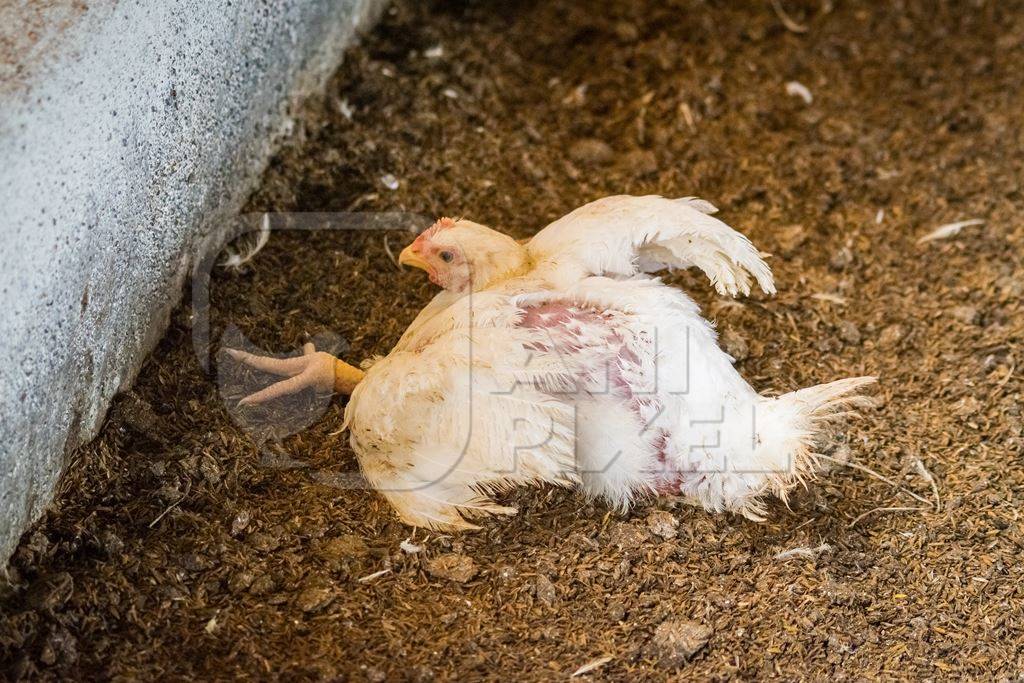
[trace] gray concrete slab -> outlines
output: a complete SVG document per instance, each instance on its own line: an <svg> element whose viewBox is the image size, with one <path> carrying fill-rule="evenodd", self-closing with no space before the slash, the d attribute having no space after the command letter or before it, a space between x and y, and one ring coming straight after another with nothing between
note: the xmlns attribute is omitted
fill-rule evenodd
<svg viewBox="0 0 1024 683"><path fill-rule="evenodd" d="M269 3L232 0L167 0L163 2L28 2L7 3L0 11L0 348L0 567L4 564L23 530L46 508L71 449L94 435L114 394L130 385L142 361L162 334L203 238L240 207L289 123L289 106L323 83L359 30L374 22L384 0L278 0Z"/></svg>

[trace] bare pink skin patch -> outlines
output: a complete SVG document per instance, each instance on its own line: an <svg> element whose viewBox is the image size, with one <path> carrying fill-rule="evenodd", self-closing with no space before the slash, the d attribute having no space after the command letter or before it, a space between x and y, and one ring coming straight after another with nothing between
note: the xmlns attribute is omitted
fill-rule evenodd
<svg viewBox="0 0 1024 683"><path fill-rule="evenodd" d="M542 352L554 352L567 359L582 353L603 357L610 388L617 396L632 402L635 398L633 389L623 377L622 368L627 365L636 368L640 361L625 345L621 336L612 326L612 316L590 309L559 301L553 301L524 308L524 315L519 324L520 328L543 329L548 332L549 344L539 343L530 349ZM584 339L585 332L590 339Z"/></svg>
<svg viewBox="0 0 1024 683"><path fill-rule="evenodd" d="M547 330L549 342L538 342L527 346L529 350L545 353L558 353L572 367L574 357L584 354L590 356L589 361L580 362L579 367L593 366L593 355L602 358L608 391L628 405L639 416L650 413L654 398L647 392L636 393L625 376L624 370L631 370L634 375L640 372L640 360L632 350L628 348L619 332L614 329L612 316L603 312L562 301L551 301L523 308L524 314L518 324L522 328ZM664 429L650 429L650 441L656 452L655 460L650 464L657 493L670 495L679 493L685 475L673 466L668 456L669 435ZM582 374L576 380L579 387L595 386L594 381L603 379Z"/></svg>

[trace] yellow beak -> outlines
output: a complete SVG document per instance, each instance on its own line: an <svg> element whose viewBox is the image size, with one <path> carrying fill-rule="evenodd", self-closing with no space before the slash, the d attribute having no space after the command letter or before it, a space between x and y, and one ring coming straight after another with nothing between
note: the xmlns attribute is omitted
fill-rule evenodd
<svg viewBox="0 0 1024 683"><path fill-rule="evenodd" d="M430 268L428 263L413 251L412 245L405 247L400 254L398 260L399 264L412 266L423 270L429 272Z"/></svg>

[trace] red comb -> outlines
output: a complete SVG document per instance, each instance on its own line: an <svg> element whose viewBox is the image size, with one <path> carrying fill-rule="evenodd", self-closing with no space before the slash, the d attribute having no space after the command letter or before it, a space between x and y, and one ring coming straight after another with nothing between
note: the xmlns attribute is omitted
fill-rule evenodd
<svg viewBox="0 0 1024 683"><path fill-rule="evenodd" d="M426 230L425 230L423 234L432 235L443 229L453 227L456 223L455 219L448 217L441 217Z"/></svg>

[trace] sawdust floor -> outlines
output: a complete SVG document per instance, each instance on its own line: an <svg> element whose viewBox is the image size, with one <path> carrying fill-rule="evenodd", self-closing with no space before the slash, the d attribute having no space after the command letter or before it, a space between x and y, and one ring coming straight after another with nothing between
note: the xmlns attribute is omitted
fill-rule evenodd
<svg viewBox="0 0 1024 683"><path fill-rule="evenodd" d="M851 468L836 469L761 524L660 501L620 516L562 489L514 494L519 516L486 523L483 532L447 537L417 532L420 554L399 549L410 534L374 492L345 488L355 460L338 430L342 403L233 413L231 366L213 363L227 382L217 382L197 365L190 323L206 314L185 302L130 393L119 399L98 439L75 453L58 503L17 550L0 626L1 657L10 676L88 678L262 677L369 680L565 679L581 665L610 657L588 675L596 679L781 677L1011 678L1024 672L1022 564L1024 333L1024 194L1024 7L1018 2L783 3L806 33L786 31L768 3L638 2L471 2L461 7L401 1L346 62L323 96L296 116L294 133L251 201L252 211L407 211L428 216L459 213L523 236L590 199L613 193L697 194L713 201L771 257L780 295L725 302L697 275L674 275L725 333L742 373L760 390L784 391L849 375L878 374L880 407L852 423L831 454L874 468L919 498ZM210 311L215 345L229 325L261 348L287 353L314 335L353 361L388 350L434 290L418 272L399 273L388 256L410 238L399 232L278 233L241 273L217 270ZM943 224L969 218L986 220L949 238L918 246L917 239ZM312 425L284 439L268 433L287 414ZM693 639L691 660L667 642L676 631ZM789 80L806 85L814 102L785 93ZM787 559L776 554L799 547L816 549Z"/></svg>

